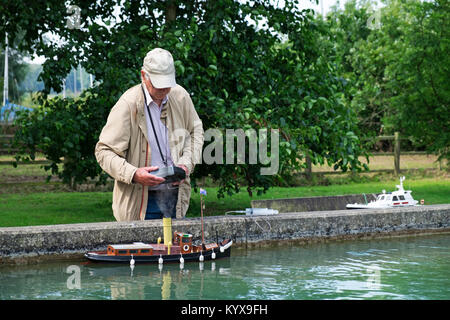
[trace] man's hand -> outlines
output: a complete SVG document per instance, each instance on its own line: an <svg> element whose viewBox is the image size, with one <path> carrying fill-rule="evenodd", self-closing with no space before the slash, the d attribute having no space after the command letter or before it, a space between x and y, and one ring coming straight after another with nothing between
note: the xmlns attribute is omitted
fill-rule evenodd
<svg viewBox="0 0 450 320"><path fill-rule="evenodd" d="M152 167L148 167L138 168L133 177L133 182L139 183L140 184L144 186L155 186L160 184L165 181L165 179L151 174L149 173L158 169L158 167L154 166L150 166Z"/></svg>
<svg viewBox="0 0 450 320"><path fill-rule="evenodd" d="M178 167L182 168L185 172L186 173L186 177L189 176L189 171L185 165L178 165ZM171 185L173 186L177 186L181 184L184 180L182 180L178 182L175 182Z"/></svg>

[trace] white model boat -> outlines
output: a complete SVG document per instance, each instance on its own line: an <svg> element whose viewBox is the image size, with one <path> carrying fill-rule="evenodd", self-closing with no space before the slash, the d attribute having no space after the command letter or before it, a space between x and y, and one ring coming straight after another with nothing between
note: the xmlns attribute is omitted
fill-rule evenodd
<svg viewBox="0 0 450 320"><path fill-rule="evenodd" d="M400 177L400 185L396 185L398 190L388 193L384 189L382 194L378 195L377 199L368 203L364 204L360 204L356 203L352 204L347 204L346 207L348 209L361 209L384 208L404 207L409 206L418 206L418 201L413 199L411 194L412 190L404 190L403 186L403 182L405 179L405 177Z"/></svg>

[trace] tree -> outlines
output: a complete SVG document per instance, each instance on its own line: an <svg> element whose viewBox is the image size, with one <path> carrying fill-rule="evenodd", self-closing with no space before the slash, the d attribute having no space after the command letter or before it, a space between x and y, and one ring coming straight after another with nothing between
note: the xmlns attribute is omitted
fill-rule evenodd
<svg viewBox="0 0 450 320"><path fill-rule="evenodd" d="M392 108L392 112L386 120L386 125L412 137L416 146L424 147L427 152L438 154L440 159L445 158L450 159L450 86L449 82L450 68L450 3L444 0L424 1L412 0L404 1L392 0L384 13L383 21L385 25L380 31L379 39L387 44L382 47L381 52L386 54L389 62L384 73L388 105Z"/></svg>
<svg viewBox="0 0 450 320"><path fill-rule="evenodd" d="M370 45L367 39L379 25L379 21L375 21L371 22L374 17L378 18L376 8L374 2L370 0L350 0L345 3L343 10L337 5L332 7L325 20L317 19L317 21L330 31L322 36L322 45L333 49L323 50L332 54L327 57L334 65L345 84L345 89L346 103L350 106L357 112L359 128L365 136L369 135L380 135L382 126L382 119L385 112L385 106L376 99L374 99L379 93L379 87L375 84L369 85L361 80L361 74L367 72L369 67L372 74L378 71L374 71L380 64L376 57L367 60L368 65L362 65L354 61L360 57L359 52L361 44ZM379 70L385 67L383 59Z"/></svg>
<svg viewBox="0 0 450 320"><path fill-rule="evenodd" d="M383 7L377 10L373 9L364 2L349 2L343 11L337 10L330 15L331 34L335 35L337 50L346 58L334 59L338 64L342 61L342 74L350 80L349 99L352 106L359 114L361 128L368 134L376 135L382 131L386 134L400 131L402 135L411 137L415 147L423 148L428 152L438 154L440 158L449 158L450 137L448 128L450 123L448 110L450 89L448 80L449 70L449 1L386 0ZM369 18L378 13L378 24L370 29ZM333 29L333 21L339 21L338 28ZM339 41L344 35L351 41Z"/></svg>
<svg viewBox="0 0 450 320"><path fill-rule="evenodd" d="M79 63L101 83L88 91L77 100L43 99L40 111L22 115L17 140L33 156L36 149L41 149L53 163L49 168L53 174L59 174L66 182L81 183L88 177L103 177L93 155L94 145L110 109L125 90L139 81L139 70L146 52L155 47L162 47L171 51L175 59L178 82L188 90L206 129L217 128L223 132L227 129L277 129L280 133L280 171L275 175L260 175L261 164L248 164L208 165L204 163L197 167L193 179L209 174L218 181L221 192L231 194L239 190L241 184L248 185L248 192L262 192L279 181L290 177L293 171L302 170L302 155L309 154L313 162L334 164L336 169L361 170L361 164L357 157L362 153L354 113L344 103L341 78L336 77L336 68L323 57L317 36L327 31L314 23L311 10L298 10L298 1L286 1L283 7L274 6L270 1L254 1L250 4L232 0L210 1L120 1L74 2L80 10L79 28L67 28L67 16L74 18L72 11L68 14L63 2L52 0L45 5L14 3L0 7L3 16L11 17L9 21L0 23L0 31L8 31L12 36L19 28L26 29L22 48L50 58L45 63L40 77L45 84L44 95L52 88L59 92L62 80L71 69ZM48 31L58 36L58 41L43 37ZM64 170L59 173L57 165L64 158ZM27 25L36 25L32 30Z"/></svg>

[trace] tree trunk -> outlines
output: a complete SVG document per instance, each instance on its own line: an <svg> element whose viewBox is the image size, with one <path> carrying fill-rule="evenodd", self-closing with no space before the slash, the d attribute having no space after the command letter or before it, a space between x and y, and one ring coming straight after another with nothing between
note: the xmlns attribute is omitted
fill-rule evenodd
<svg viewBox="0 0 450 320"><path fill-rule="evenodd" d="M177 6L175 2L175 0L168 0L166 14L166 22L169 23L170 23L176 20L176 12Z"/></svg>

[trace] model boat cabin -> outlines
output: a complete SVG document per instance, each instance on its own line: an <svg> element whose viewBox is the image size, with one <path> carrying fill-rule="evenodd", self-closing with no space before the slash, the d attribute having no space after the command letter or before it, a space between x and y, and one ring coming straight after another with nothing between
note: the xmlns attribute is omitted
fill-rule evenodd
<svg viewBox="0 0 450 320"><path fill-rule="evenodd" d="M142 242L135 242L131 244L112 244L107 247L107 255L114 256L127 256L131 255L140 256L145 256L175 254L185 254L201 252L218 248L218 244L214 243L201 245L193 245L192 240L192 235L190 234L175 231L173 237L174 241L173 245L167 245L159 243L155 244L146 244Z"/></svg>

